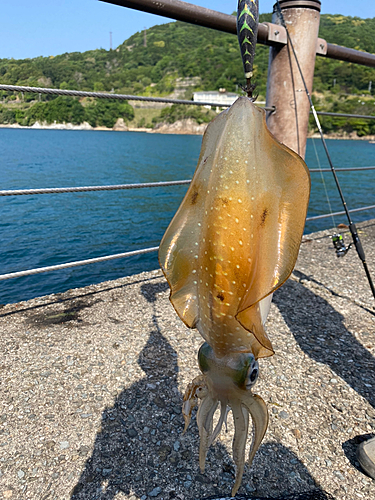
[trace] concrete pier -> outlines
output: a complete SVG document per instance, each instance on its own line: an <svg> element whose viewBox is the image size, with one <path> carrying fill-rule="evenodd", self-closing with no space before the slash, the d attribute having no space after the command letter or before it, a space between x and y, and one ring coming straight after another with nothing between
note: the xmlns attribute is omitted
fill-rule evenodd
<svg viewBox="0 0 375 500"><path fill-rule="evenodd" d="M0 447L0 498L44 500L93 499L189 499L230 496L234 473L231 451L233 427L229 416L228 434L224 432L210 450L204 475L198 469L198 434L194 418L186 435L182 436L181 400L185 387L198 372L196 354L202 340L196 330L188 330L177 317L168 299L168 286L158 270L6 306L0 308L1 376ZM266 401L270 414L269 428L250 470L246 470L239 494L243 496L275 498L314 490L319 497L346 500L375 498L375 483L360 470L354 454L359 442L375 433L375 326L374 303L361 263L353 249L342 260L336 257L330 238L332 230L304 236L296 268L288 282L275 294L267 326L276 355L260 361L261 376L255 391ZM375 220L357 224L370 270L375 279Z"/></svg>

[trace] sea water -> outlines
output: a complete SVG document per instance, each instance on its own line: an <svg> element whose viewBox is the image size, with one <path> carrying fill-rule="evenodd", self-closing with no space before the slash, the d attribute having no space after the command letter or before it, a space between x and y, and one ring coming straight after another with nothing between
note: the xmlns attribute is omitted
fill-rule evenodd
<svg viewBox="0 0 375 500"><path fill-rule="evenodd" d="M0 197L0 231L1 251L0 274L7 273L157 246L187 189L187 185L180 186L111 191ZM69 131L0 129L0 190L138 183L190 179L198 159L202 136L152 134L132 132ZM0 303L8 303L113 279L158 267L156 253L147 254L0 282ZM335 167L340 168L375 166L375 145L364 141L327 140ZM374 180L375 171L337 172L349 209L375 204ZM312 190L308 216L330 213L330 209L320 173L312 173ZM320 140L314 139L317 155L312 140L308 140L306 161L310 169L318 168L318 158L322 168L329 168ZM343 209L332 175L329 171L323 175L331 209L335 212ZM306 223L305 233L332 227L334 222L329 218ZM375 210L351 214L354 221L361 221L375 217ZM335 217L335 224L347 222L345 216Z"/></svg>

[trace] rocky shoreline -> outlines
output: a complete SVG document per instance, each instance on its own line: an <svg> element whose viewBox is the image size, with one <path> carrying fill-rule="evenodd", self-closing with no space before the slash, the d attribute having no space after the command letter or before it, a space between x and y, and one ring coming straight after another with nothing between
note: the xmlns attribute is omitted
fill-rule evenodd
<svg viewBox="0 0 375 500"><path fill-rule="evenodd" d="M50 124L37 122L32 126L22 126L18 124L0 124L0 128L28 129L65 130L108 131L125 132L141 132L167 134L192 135L203 135L207 127L207 124L197 124L194 120L190 119L179 120L172 124L166 123L158 123L154 128L138 127L128 127L122 118L119 118L113 128L101 127L93 127L87 122L77 125L70 123L56 123ZM368 135L360 137L354 132L348 133L343 131L325 134L325 139L342 140L352 140L375 141L375 135ZM319 133L309 133L307 138L320 138Z"/></svg>

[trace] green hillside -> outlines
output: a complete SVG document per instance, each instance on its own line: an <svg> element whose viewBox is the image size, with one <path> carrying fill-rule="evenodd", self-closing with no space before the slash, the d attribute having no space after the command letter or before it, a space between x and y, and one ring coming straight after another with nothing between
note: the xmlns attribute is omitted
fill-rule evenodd
<svg viewBox="0 0 375 500"><path fill-rule="evenodd" d="M172 22L146 30L146 46L143 32L136 33L114 50L107 51L103 49L79 53L68 53L53 57L42 57L21 60L0 59L0 83L17 85L42 86L82 90L111 91L130 94L164 96L173 92L181 79L196 77L194 86L186 87L183 97L190 99L194 90L208 90L225 88L229 91L236 91L239 85L244 83L243 72L236 36L180 22ZM316 63L314 90L317 105L329 109L342 110L364 114L373 114L375 78L375 69L318 57ZM56 121L70 119L77 124L85 120L93 124L103 125L102 114L107 113L106 123L110 124L120 117L127 121L133 119L132 111L126 105L104 104L94 101L67 99L59 98L53 109L49 109L50 102L57 99L51 96L42 96L43 102L34 104L35 95L29 94L22 99L12 93L1 92L2 104L0 108L0 122L31 124L36 120ZM320 36L330 42L365 51L375 53L375 19L364 19L334 15L321 15ZM269 48L258 44L254 66L257 91L262 99L265 95ZM362 133L375 133L375 125L367 123ZM361 102L347 94L364 94ZM259 22L270 21L271 15L262 15ZM332 120L326 124L331 128L336 126ZM369 93L369 81L374 82ZM39 107L32 111L31 105ZM76 104L66 104L75 100Z"/></svg>

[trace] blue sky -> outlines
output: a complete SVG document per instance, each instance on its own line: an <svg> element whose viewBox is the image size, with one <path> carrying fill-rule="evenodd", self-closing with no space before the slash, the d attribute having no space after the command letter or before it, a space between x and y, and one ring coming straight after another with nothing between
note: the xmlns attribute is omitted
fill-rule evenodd
<svg viewBox="0 0 375 500"><path fill-rule="evenodd" d="M84 51L99 48L109 49L109 31L113 33L113 47L120 45L123 41L136 32L152 26L171 21L161 17L136 11L94 0L27 0L19 0L15 3L3 1L1 7L0 58L12 58L16 59L55 55L67 52ZM360 0L356 2L349 0L322 0L322 13L333 13L360 17L364 18L375 17L375 0ZM228 14L234 11L238 3L234 0L215 0L215 2L206 0L190 0L191 3L223 12ZM275 0L260 0L260 13L271 12Z"/></svg>

